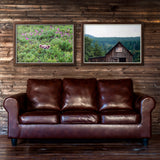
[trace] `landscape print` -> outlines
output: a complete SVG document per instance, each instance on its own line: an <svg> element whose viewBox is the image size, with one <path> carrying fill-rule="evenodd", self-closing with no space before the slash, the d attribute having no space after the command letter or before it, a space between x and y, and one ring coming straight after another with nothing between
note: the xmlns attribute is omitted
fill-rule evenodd
<svg viewBox="0 0 160 160"><path fill-rule="evenodd" d="M84 24L84 32L83 47L84 45L83 52L83 58L84 63L137 63L141 63L141 24Z"/></svg>
<svg viewBox="0 0 160 160"><path fill-rule="evenodd" d="M71 24L16 24L16 37L15 35L16 41L16 48L15 53L16 59L16 63L32 63L36 64L43 63L73 63L74 59L74 26Z"/></svg>

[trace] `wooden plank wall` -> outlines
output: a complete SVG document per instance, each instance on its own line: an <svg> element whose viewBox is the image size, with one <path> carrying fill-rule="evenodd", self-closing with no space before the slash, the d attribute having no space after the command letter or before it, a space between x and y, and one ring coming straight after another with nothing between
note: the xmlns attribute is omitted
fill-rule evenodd
<svg viewBox="0 0 160 160"><path fill-rule="evenodd" d="M95 77L99 79L132 78L134 83L134 88L136 92L140 92L148 94L154 97L157 102L156 109L152 112L153 122L153 133L155 134L160 133L160 1L158 0L104 0L81 0L79 1L71 0L2 0L0 2L0 134L7 134L7 115L2 106L3 99L10 95L21 92L25 92L26 88L26 82L28 78L58 78L71 77L82 78ZM76 66L38 66L40 67L32 66L14 66L13 59L14 55L13 50L13 24L15 21L24 22L71 22L75 23L76 41L76 48L75 52L76 56ZM82 23L87 22L119 23L143 23L143 53L144 65L115 65L93 66L85 66L81 64L82 54Z"/></svg>

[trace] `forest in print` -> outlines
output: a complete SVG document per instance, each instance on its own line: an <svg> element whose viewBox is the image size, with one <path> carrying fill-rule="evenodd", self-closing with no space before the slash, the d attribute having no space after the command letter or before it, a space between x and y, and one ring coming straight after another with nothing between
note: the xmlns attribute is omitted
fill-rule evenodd
<svg viewBox="0 0 160 160"><path fill-rule="evenodd" d="M91 58L104 56L119 42L121 42L133 55L133 62L140 62L140 37L125 37L127 38L122 37L106 38L99 38L88 35L85 35L85 61L88 62L88 58Z"/></svg>
<svg viewBox="0 0 160 160"><path fill-rule="evenodd" d="M16 59L17 63L72 63L73 61L73 52L74 39L73 35L74 29L73 25L69 24L20 24L16 25Z"/></svg>

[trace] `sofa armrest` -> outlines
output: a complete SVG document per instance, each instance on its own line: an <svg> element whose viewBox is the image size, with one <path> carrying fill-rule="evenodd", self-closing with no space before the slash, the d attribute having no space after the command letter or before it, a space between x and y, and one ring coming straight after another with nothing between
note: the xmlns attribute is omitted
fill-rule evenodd
<svg viewBox="0 0 160 160"><path fill-rule="evenodd" d="M134 93L134 107L141 115L141 136L148 138L150 138L152 134L151 127L152 127L152 123L151 114L152 111L155 107L156 102L155 102L154 98L150 97L150 96L138 93Z"/></svg>
<svg viewBox="0 0 160 160"><path fill-rule="evenodd" d="M17 108L18 112L19 113L24 112L26 108L27 101L27 97L26 93L18 93L20 94L16 94L8 97L4 100L3 105L7 112L12 112L12 109L14 113L15 109L16 108ZM12 107L13 106L15 107Z"/></svg>
<svg viewBox="0 0 160 160"><path fill-rule="evenodd" d="M26 93L21 93L19 94L18 94L8 97L4 100L3 105L6 110L8 113L8 135L10 138L14 138L17 137L18 133L19 133L19 129L18 124L19 124L18 119L18 115L22 112L24 111L26 104L27 101L26 100L27 98Z"/></svg>
<svg viewBox="0 0 160 160"><path fill-rule="evenodd" d="M143 113L151 113L152 111L155 107L155 102L154 98L151 97L147 95L139 93L134 93L134 108L139 111L140 111L141 115Z"/></svg>

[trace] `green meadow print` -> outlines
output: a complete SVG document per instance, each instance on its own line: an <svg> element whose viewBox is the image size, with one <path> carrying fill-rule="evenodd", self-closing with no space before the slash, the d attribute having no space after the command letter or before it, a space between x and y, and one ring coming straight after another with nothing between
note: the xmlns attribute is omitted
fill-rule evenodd
<svg viewBox="0 0 160 160"><path fill-rule="evenodd" d="M74 30L74 26L70 24L17 24L16 27L16 63L72 63L74 59L74 39L73 35Z"/></svg>

